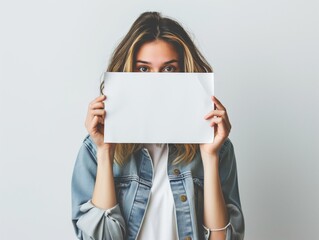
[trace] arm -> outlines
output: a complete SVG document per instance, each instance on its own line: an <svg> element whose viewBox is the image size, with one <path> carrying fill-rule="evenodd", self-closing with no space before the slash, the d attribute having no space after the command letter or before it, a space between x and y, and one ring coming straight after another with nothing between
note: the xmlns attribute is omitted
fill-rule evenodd
<svg viewBox="0 0 319 240"><path fill-rule="evenodd" d="M115 144L108 143L104 143L104 119L106 115L106 111L104 109L104 104L103 100L105 100L106 96L102 95L97 97L94 101L90 103L86 120L85 124L87 129L91 136L96 146L97 150L97 168L96 179L92 199L92 203L97 207L101 209L107 209L115 206L116 202L115 189L114 185L113 172L113 162L115 150Z"/></svg>
<svg viewBox="0 0 319 240"><path fill-rule="evenodd" d="M224 227L229 223L228 215L223 195L220 181L219 176L218 166L219 158L217 155L210 155L203 153L201 153L204 169L204 218L203 222L205 226L209 226L210 229L219 229ZM215 231L210 233L210 239L218 240L221 239L225 239L226 235L226 231ZM214 214L208 214L212 212Z"/></svg>
<svg viewBox="0 0 319 240"><path fill-rule="evenodd" d="M73 172L72 181L72 220L78 239L89 239L124 239L125 233L125 222L120 210L120 208L116 201L115 189L113 175L113 161L115 146L114 144L107 144L103 142L104 121L104 117L106 113L104 109L104 102L105 96L100 96L90 104L86 121L86 127L90 135L85 139L81 148L78 154Z"/></svg>
<svg viewBox="0 0 319 240"><path fill-rule="evenodd" d="M238 239L243 239L244 233L244 221L241 209L238 190L236 163L233 147L228 137L231 127L225 108L216 97L211 97L217 109L204 116L206 120L211 119L211 126L214 127L215 135L213 143L205 144L200 145L201 156L203 161L204 173L204 217L203 221L206 232L206 239L225 239L229 240Z"/></svg>
<svg viewBox="0 0 319 240"><path fill-rule="evenodd" d="M207 178L204 175L204 190L207 191L205 184L214 185L208 189L208 192L204 192L204 229L206 230L206 239L216 239L239 240L244 238L244 218L242 213L238 187L236 160L233 146L230 140L227 139L220 150L218 163L218 176L214 175L214 178ZM204 174L207 175L207 171L205 168L210 167L215 173L217 168L212 167L213 158L207 158L204 166ZM218 221L224 219L222 214L225 209L228 220L225 225ZM213 232L209 232L209 229L219 228L219 226L227 226L225 230ZM219 225L210 225L211 220L215 220ZM223 204L219 205L219 201L224 203L225 208L223 208ZM217 194L209 199L210 194ZM219 208L214 211L213 207ZM218 190L214 193L212 192ZM208 174L210 174L210 170ZM213 213L215 214L208 214Z"/></svg>
<svg viewBox="0 0 319 240"><path fill-rule="evenodd" d="M107 200L106 202L112 202L112 192L107 193L107 189L105 192L98 192L95 182L98 182L103 179L97 175L98 168L103 169L98 166L96 156L98 156L95 146L89 137L87 137L79 151L74 167L72 179L72 220L75 231L78 238L83 240L92 239L100 240L105 239L111 239L115 240L120 239L124 239L125 233L125 222L118 204L111 203L108 208L105 203L105 208L98 203L101 199L97 196L98 202L92 202L93 191L97 195L101 194L105 196Z"/></svg>
<svg viewBox="0 0 319 240"><path fill-rule="evenodd" d="M114 151L111 152L107 150L103 149L98 149L97 154L97 172L95 184L93 193L92 202L96 207L103 209L108 209L115 206L117 202L116 199L114 183L113 172L113 165Z"/></svg>

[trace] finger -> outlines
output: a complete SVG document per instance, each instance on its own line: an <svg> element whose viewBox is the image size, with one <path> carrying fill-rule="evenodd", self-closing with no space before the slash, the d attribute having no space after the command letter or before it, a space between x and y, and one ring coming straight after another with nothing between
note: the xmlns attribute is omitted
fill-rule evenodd
<svg viewBox="0 0 319 240"><path fill-rule="evenodd" d="M99 117L98 123L102 125L104 125L104 119L101 117Z"/></svg>
<svg viewBox="0 0 319 240"><path fill-rule="evenodd" d="M213 118L210 123L210 126L212 126L220 124L223 120L221 117L216 117L218 118Z"/></svg>
<svg viewBox="0 0 319 240"><path fill-rule="evenodd" d="M101 95L96 98L91 102L90 102L89 106L90 106L95 103L98 102L103 101L107 98L106 97L105 95Z"/></svg>
<svg viewBox="0 0 319 240"><path fill-rule="evenodd" d="M97 103L90 104L90 108L94 110L95 109L104 109L105 104L103 103L105 102L95 102Z"/></svg>
<svg viewBox="0 0 319 240"><path fill-rule="evenodd" d="M98 123L98 117L96 116L94 116L91 122L87 128L87 129L90 134L93 133L93 132L96 127Z"/></svg>
<svg viewBox="0 0 319 240"><path fill-rule="evenodd" d="M204 119L206 119L206 120L210 118L215 116L220 117L222 117L226 115L226 111L224 110L212 110L211 112L206 115L205 115Z"/></svg>
<svg viewBox="0 0 319 240"><path fill-rule="evenodd" d="M106 114L106 111L103 109L94 109L96 110L91 110L89 113L89 120L92 121L94 117L95 116L99 116L103 118L103 120Z"/></svg>
<svg viewBox="0 0 319 240"><path fill-rule="evenodd" d="M99 95L99 96L94 99L98 101L106 99L106 95Z"/></svg>
<svg viewBox="0 0 319 240"><path fill-rule="evenodd" d="M98 122L100 122L98 123L104 125L105 117L106 113L102 116L98 116L99 120Z"/></svg>
<svg viewBox="0 0 319 240"><path fill-rule="evenodd" d="M96 116L100 116L104 117L104 116L106 112L104 109L93 109L95 110L91 110L90 113L91 115Z"/></svg>
<svg viewBox="0 0 319 240"><path fill-rule="evenodd" d="M214 103L215 104L217 109L220 110L226 110L226 109L221 103L215 96L212 96L211 98Z"/></svg>
<svg viewBox="0 0 319 240"><path fill-rule="evenodd" d="M215 118L214 117L211 121L210 125L211 127L216 126L218 127L218 132L223 132L229 134L231 129L231 127L230 123L226 121L226 120L219 117ZM215 130L217 130L216 128Z"/></svg>
<svg viewBox="0 0 319 240"><path fill-rule="evenodd" d="M221 118L214 118L210 124L211 127L214 127L215 125L215 134L216 136L217 132L222 135L229 135L230 131L230 129L226 123L225 121L221 120Z"/></svg>
<svg viewBox="0 0 319 240"><path fill-rule="evenodd" d="M91 132L94 132L99 131L100 127L104 127L104 119L101 118L103 117L95 116L94 117L92 121L89 125L89 128Z"/></svg>

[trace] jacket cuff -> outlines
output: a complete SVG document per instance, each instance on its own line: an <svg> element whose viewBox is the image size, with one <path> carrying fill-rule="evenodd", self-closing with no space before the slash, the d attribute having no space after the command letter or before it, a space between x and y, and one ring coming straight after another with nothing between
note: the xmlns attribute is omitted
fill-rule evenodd
<svg viewBox="0 0 319 240"><path fill-rule="evenodd" d="M82 205L81 204L80 210L83 214L79 219L77 223L78 228L83 232L85 237L96 239L102 239L102 236L109 236L105 239L124 239L125 233L125 222L120 209L119 204L117 204L113 207L109 209L105 210L96 207L90 200Z"/></svg>
<svg viewBox="0 0 319 240"><path fill-rule="evenodd" d="M232 240L237 239L235 240L240 240L244 239L244 228L245 228L243 215L240 209L233 204L226 204L229 216L229 224L227 225L226 232L226 240ZM207 227L203 225L202 226L204 229L204 235L206 240L208 240L211 234L211 230Z"/></svg>

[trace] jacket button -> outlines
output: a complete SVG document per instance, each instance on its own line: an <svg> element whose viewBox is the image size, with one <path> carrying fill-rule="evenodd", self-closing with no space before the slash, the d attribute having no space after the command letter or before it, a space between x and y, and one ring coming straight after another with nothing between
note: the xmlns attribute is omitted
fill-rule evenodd
<svg viewBox="0 0 319 240"><path fill-rule="evenodd" d="M184 202L187 200L187 196L185 195L181 195L180 198L181 201Z"/></svg>
<svg viewBox="0 0 319 240"><path fill-rule="evenodd" d="M174 169L173 171L175 175L179 175L180 174L180 170L178 169Z"/></svg>
<svg viewBox="0 0 319 240"><path fill-rule="evenodd" d="M185 237L185 240L189 240L193 239L189 236Z"/></svg>

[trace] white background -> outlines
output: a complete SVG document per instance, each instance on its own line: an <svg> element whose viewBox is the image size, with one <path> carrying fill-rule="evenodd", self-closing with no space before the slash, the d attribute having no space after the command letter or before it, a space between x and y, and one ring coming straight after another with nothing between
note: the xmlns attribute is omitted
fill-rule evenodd
<svg viewBox="0 0 319 240"><path fill-rule="evenodd" d="M20 0L16 1L0 1L0 108L1 112L0 137L0 233L1 239L75 239L71 223L71 205L70 184L73 165L81 143L86 134L84 123L88 103L99 93L99 76L105 69L111 52L141 12L145 10L157 10L176 19L190 31L196 43L214 68L216 82L216 93L228 110L233 128L230 136L235 146L238 168L240 194L246 222L246 239L290 239L315 239L319 213L319 181L318 177L319 165L319 126L318 104L319 100L319 52L318 15L319 9L317 1L276 0L262 1L245 0L235 1L160 1L79 1Z"/></svg>

